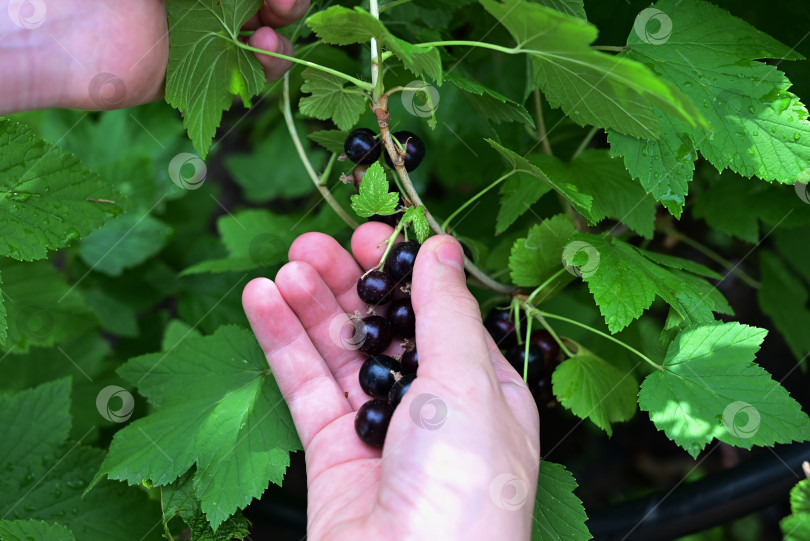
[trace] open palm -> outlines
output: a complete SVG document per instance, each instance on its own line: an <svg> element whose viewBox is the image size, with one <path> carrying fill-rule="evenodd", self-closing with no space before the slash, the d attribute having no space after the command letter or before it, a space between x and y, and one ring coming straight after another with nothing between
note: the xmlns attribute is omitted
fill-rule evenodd
<svg viewBox="0 0 810 541"><path fill-rule="evenodd" d="M335 340L334 324L343 314L368 309L357 296L356 284L363 271L377 264L383 252L379 246L393 231L387 224L369 223L358 228L352 240L354 257L329 236L313 232L299 237L290 249L290 262L280 270L275 280L255 279L244 290L242 304L289 407L306 454L308 489L308 534L311 539L395 539L435 537L443 539L525 539L529 537L539 457L539 421L536 407L527 387L497 349L482 325L478 304L466 288L459 243L447 236L433 237L423 245L416 260L411 295L417 320L416 337L420 363L418 376L394 413L382 452L361 442L353 431L356 410L369 398L359 387L358 372L364 356ZM390 353L402 352L398 344L391 345Z"/></svg>

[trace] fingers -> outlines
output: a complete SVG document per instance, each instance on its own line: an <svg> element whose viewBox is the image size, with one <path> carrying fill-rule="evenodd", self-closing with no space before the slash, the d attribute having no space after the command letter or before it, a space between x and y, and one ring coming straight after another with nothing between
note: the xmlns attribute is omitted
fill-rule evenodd
<svg viewBox="0 0 810 541"><path fill-rule="evenodd" d="M276 381L287 403L300 438L305 450L318 432L335 420L352 411L349 403L319 353L311 342L296 315L289 307L273 282L264 278L257 278L248 283L243 292L242 301L247 317L272 370Z"/></svg>
<svg viewBox="0 0 810 541"><path fill-rule="evenodd" d="M277 28L290 24L305 15L310 5L310 0L264 0L259 12L259 17L263 24Z"/></svg>
<svg viewBox="0 0 810 541"><path fill-rule="evenodd" d="M384 242L389 238L393 231L393 228L385 224L378 222L369 222L362 225L354 232L351 242L352 253L359 264L363 269L368 269L378 264L385 250ZM402 241L401 235L396 241Z"/></svg>
<svg viewBox="0 0 810 541"><path fill-rule="evenodd" d="M285 37L277 33L270 27L264 26L259 28L249 37L247 41L249 45L256 48L289 56L293 56L294 51L291 42ZM270 81L280 78L292 66L292 62L288 60L270 56L265 54L254 53L257 58L264 68L267 80Z"/></svg>

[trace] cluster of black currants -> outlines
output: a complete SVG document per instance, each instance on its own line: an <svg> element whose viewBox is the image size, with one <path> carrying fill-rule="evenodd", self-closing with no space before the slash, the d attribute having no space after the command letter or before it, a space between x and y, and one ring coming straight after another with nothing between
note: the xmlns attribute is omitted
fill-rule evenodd
<svg viewBox="0 0 810 541"><path fill-rule="evenodd" d="M551 375L560 361L560 347L548 331L544 330L533 331L529 337L528 356L528 363L526 363L526 344L518 344L518 338L515 324L510 318L510 309L493 309L487 315L484 321L484 325L499 348L505 351L505 357L508 361L522 377L524 373L524 364L527 369L526 381L539 407L555 403L551 389ZM525 315L521 311L521 329L526 329Z"/></svg>
<svg viewBox="0 0 810 541"><path fill-rule="evenodd" d="M362 301L373 307L387 304L384 317L373 313L362 318L356 328L360 351L369 355L359 370L360 387L373 398L360 407L355 418L355 430L360 439L368 445L379 447L383 445L391 417L395 409L415 378L418 367L418 357L415 345L415 316L410 297L394 298L396 290L408 290L400 287L411 281L414 264L420 245L413 241L404 241L393 246L387 256L382 270L371 270L361 277L357 284L357 293ZM400 359L384 354L395 335L405 339L405 350Z"/></svg>

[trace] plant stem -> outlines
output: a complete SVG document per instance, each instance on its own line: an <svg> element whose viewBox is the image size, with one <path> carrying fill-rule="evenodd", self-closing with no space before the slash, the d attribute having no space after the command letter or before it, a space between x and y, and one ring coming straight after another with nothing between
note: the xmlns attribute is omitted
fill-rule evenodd
<svg viewBox="0 0 810 541"><path fill-rule="evenodd" d="M664 233L690 246L724 267L742 280L746 284L755 289L761 288L761 283L753 278L735 265L708 247L670 227L659 227L658 229Z"/></svg>
<svg viewBox="0 0 810 541"><path fill-rule="evenodd" d="M373 89L372 100L376 102L383 93L383 82L380 76L382 59L379 45L373 36L370 40L371 55L370 53L371 67L371 84ZM379 19L379 7L378 0L369 0L370 4L370 13L375 19Z"/></svg>
<svg viewBox="0 0 810 541"><path fill-rule="evenodd" d="M304 149L295 126L290 105L289 86L289 71L283 76L283 115L291 137L301 160L307 172L315 186L329 206L334 210L343 221L353 229L357 229L358 225L336 201L326 186L322 184L323 178L319 178L307 156L305 149ZM331 166L331 161L327 166L328 171Z"/></svg>
<svg viewBox="0 0 810 541"><path fill-rule="evenodd" d="M622 52L628 50L628 46L593 46L592 48L596 50Z"/></svg>
<svg viewBox="0 0 810 541"><path fill-rule="evenodd" d="M555 341L560 347L564 354L568 357L572 357L574 355L555 331L551 325L546 321L544 317L539 314L535 314L540 321L543 326L549 333Z"/></svg>
<svg viewBox="0 0 810 541"><path fill-rule="evenodd" d="M415 189L405 168L403 156L399 154L389 129L390 117L387 105L388 95L383 93L378 100L372 103L372 110L377 118L382 140L385 150L392 159L392 162L405 190L407 197L413 206L422 205L425 209L425 217L432 231L437 234L446 234L446 232L432 215L422 201ZM486 287L496 292L511 295L516 292L516 288L499 282L490 277L464 255L464 265L469 273Z"/></svg>
<svg viewBox="0 0 810 541"><path fill-rule="evenodd" d="M541 145L544 153L551 156L553 155L547 135L542 108L540 93L539 89L536 88L533 93L535 112L535 117L537 125L537 131L538 141Z"/></svg>
<svg viewBox="0 0 810 541"><path fill-rule="evenodd" d="M535 296L545 289L548 285L564 272L566 272L565 268L559 270L546 280L533 291L526 300L527 303L532 304Z"/></svg>
<svg viewBox="0 0 810 541"><path fill-rule="evenodd" d="M360 88L370 92L375 88L372 84L365 82L342 72L311 62L297 58L253 47L237 40L228 40L232 43L243 49L248 50L253 52L287 60L316 69L326 72L348 81Z"/></svg>
<svg viewBox="0 0 810 541"><path fill-rule="evenodd" d="M479 192L476 195L469 199L448 217L444 221L441 225L441 229L446 231L450 222L461 212L491 189L493 188L508 178L516 172L514 170L507 173L494 181L489 185Z"/></svg>
<svg viewBox="0 0 810 541"><path fill-rule="evenodd" d="M663 366L656 363L639 351L622 341L616 338L575 320L562 316L541 311L533 307L529 307L532 314L538 315L547 318L559 320L570 324L578 326L602 337L608 339L630 351L649 364L658 370L663 370Z"/></svg>
<svg viewBox="0 0 810 541"><path fill-rule="evenodd" d="M457 40L451 40L447 41L440 41L420 43L414 44L422 47L457 46L466 46L491 49L508 54L515 54L523 52L529 52L516 47L510 48L484 42Z"/></svg>
<svg viewBox="0 0 810 541"><path fill-rule="evenodd" d="M574 160L585 150L587 146L600 128L593 127L588 133L580 144L571 156L570 161Z"/></svg>

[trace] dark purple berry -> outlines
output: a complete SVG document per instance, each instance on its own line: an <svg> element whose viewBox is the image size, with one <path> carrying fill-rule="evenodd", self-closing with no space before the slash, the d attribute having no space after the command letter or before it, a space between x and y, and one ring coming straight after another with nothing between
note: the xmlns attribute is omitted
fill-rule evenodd
<svg viewBox="0 0 810 541"><path fill-rule="evenodd" d="M387 398L390 390L396 381L395 375L391 372L400 372L400 363L390 356L380 354L366 359L360 369L359 374L359 379L360 385L365 393L374 398Z"/></svg>
<svg viewBox="0 0 810 541"><path fill-rule="evenodd" d="M552 386L550 378L544 375L532 386L530 388L535 401L538 406L546 406L554 402L555 398L552 391Z"/></svg>
<svg viewBox="0 0 810 541"><path fill-rule="evenodd" d="M360 440L369 445L382 448L390 421L394 410L386 400L376 399L372 399L361 406L358 410L355 420L355 429Z"/></svg>
<svg viewBox="0 0 810 541"><path fill-rule="evenodd" d="M387 310L386 317L391 324L392 329L395 334L403 338L413 338L415 335L415 316L411 301L409 297L397 299L392 301Z"/></svg>
<svg viewBox="0 0 810 541"><path fill-rule="evenodd" d="M390 301L396 285L395 281L387 273L377 270L372 270L361 278L357 284L357 291L358 295L363 302L371 305L384 304Z"/></svg>
<svg viewBox="0 0 810 541"><path fill-rule="evenodd" d="M384 269L397 283L410 282L415 261L420 245L414 241L404 241L393 246L386 259Z"/></svg>
<svg viewBox="0 0 810 541"><path fill-rule="evenodd" d="M415 348L410 350L403 353L400 361L403 374L417 374L418 368L418 358L417 349Z"/></svg>
<svg viewBox="0 0 810 541"><path fill-rule="evenodd" d="M391 342L392 334L390 323L384 317L376 315L370 315L363 318L358 324L355 331L357 340L360 343L359 350L369 355L376 355L383 352Z"/></svg>
<svg viewBox="0 0 810 541"><path fill-rule="evenodd" d="M391 135L402 145L406 152L404 159L404 163L405 169L409 172L417 168L422 161L425 155L425 146L422 140L414 133L407 131L398 131ZM384 154L387 164L393 168L393 163L388 153L387 151Z"/></svg>
<svg viewBox="0 0 810 541"><path fill-rule="evenodd" d="M527 383L531 388L544 375L545 369L545 363L543 351L538 347L533 344L529 344L528 351ZM512 346L507 352L506 357L507 361L511 364L522 378L524 371L525 349L525 344Z"/></svg>
<svg viewBox="0 0 810 541"><path fill-rule="evenodd" d="M502 349L507 349L517 344L517 336L514 323L510 319L510 309L492 309L487 315L484 321L484 325L492 337L497 346ZM521 329L525 329L525 316L521 313Z"/></svg>
<svg viewBox="0 0 810 541"><path fill-rule="evenodd" d="M560 352L560 348L558 344L547 330L540 330L531 333L529 341L543 351L546 366L550 368L556 363Z"/></svg>
<svg viewBox="0 0 810 541"><path fill-rule="evenodd" d="M344 143L344 150L348 158L353 162L357 164L364 165L372 164L379 159L381 152L381 146L379 140L375 137L376 133L367 128L359 128L352 131L347 137Z"/></svg>
<svg viewBox="0 0 810 541"><path fill-rule="evenodd" d="M392 408L396 408L405 394L409 389L412 382L416 379L416 375L412 374L408 374L400 378L391 388L388 397L388 401Z"/></svg>

